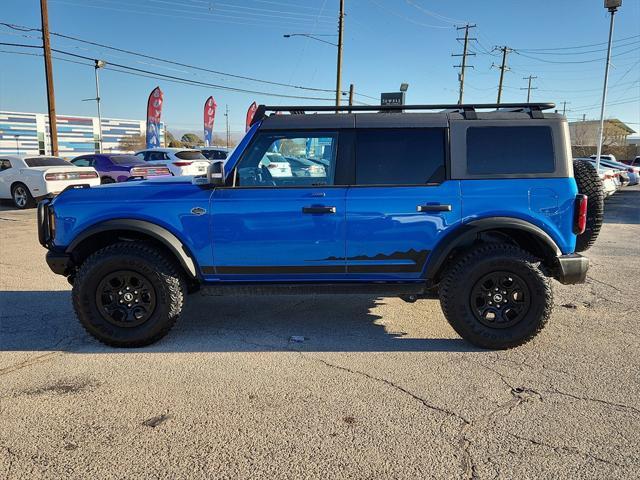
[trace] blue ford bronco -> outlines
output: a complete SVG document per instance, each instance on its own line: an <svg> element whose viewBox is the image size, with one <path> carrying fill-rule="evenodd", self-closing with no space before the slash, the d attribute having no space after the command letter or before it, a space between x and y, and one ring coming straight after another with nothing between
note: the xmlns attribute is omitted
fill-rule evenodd
<svg viewBox="0 0 640 480"><path fill-rule="evenodd" d="M479 347L499 349L515 347L529 341L545 326L553 307L551 277L564 284L584 283L589 260L575 252L587 249L595 240L602 221L602 188L597 174L588 162L573 163L566 117L546 112L553 104L457 105L375 106L259 107L249 131L226 162L213 162L205 177L169 177L86 188L72 188L38 206L39 241L48 249L46 261L54 273L66 276L73 286L72 303L83 328L102 342L116 347L137 347L153 343L167 334L181 313L187 293L198 291L211 295L301 294L362 294L400 297L411 302L421 298L439 298L445 317L463 338Z"/></svg>

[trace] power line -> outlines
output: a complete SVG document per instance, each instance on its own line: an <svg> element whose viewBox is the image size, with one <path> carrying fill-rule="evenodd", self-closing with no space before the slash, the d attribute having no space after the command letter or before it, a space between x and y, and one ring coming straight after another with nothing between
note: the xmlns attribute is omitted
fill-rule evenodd
<svg viewBox="0 0 640 480"><path fill-rule="evenodd" d="M195 85L221 89L224 90L261 95L285 98L307 99L316 100L331 100L323 97L300 96L294 95L282 94L278 93L244 89L240 88L221 85L169 75L129 66L110 62L108 66L115 67L149 75L153 75L162 78L175 80L183 82L187 82ZM94 58L76 54L58 49L52 49L54 52L73 57L91 61L95 60Z"/></svg>
<svg viewBox="0 0 640 480"><path fill-rule="evenodd" d="M551 48L527 49L517 49L520 51L530 52L541 51L553 51L560 50L577 49L603 45L607 45L608 42L599 42L601 43L596 43L576 46L572 46ZM614 40L614 43L640 37L640 35L632 35L634 36L625 37L620 39Z"/></svg>
<svg viewBox="0 0 640 480"><path fill-rule="evenodd" d="M605 60L605 58L598 58L585 60L573 61L557 61L545 59L523 53L517 50L513 50L515 53L524 57L533 59L540 62L558 64L577 64L599 62ZM621 52L610 56L613 57L618 57L630 53L634 53L638 51L637 48L633 48L624 52Z"/></svg>
<svg viewBox="0 0 640 480"><path fill-rule="evenodd" d="M286 83L272 81L246 76L229 73L188 64L141 53L134 51L87 40L72 36L55 32L50 32L53 36L112 50L127 54L149 59L183 67L206 72L229 77L277 86L312 91L333 93L336 89L328 89L309 87ZM0 25L10 26L12 28L18 26L0 22ZM15 44L12 46L30 46L22 44ZM368 97L373 99L376 97Z"/></svg>

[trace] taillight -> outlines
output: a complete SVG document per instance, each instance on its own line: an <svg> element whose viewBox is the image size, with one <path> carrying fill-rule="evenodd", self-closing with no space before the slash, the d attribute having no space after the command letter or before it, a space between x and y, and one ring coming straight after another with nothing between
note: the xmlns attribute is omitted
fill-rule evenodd
<svg viewBox="0 0 640 480"><path fill-rule="evenodd" d="M72 180L97 178L98 174L94 171L82 171L80 172L68 172L46 173L45 176L45 180L50 181L57 181Z"/></svg>
<svg viewBox="0 0 640 480"><path fill-rule="evenodd" d="M130 169L130 175L134 177L143 177L158 176L171 175L170 170L166 167L134 167Z"/></svg>
<svg viewBox="0 0 640 480"><path fill-rule="evenodd" d="M586 227L587 211L588 196L580 194L576 196L575 203L575 211L574 226L573 230L576 235L579 235L585 232Z"/></svg>
<svg viewBox="0 0 640 480"><path fill-rule="evenodd" d="M188 161L177 161L172 164L178 167L185 167L190 165L194 162Z"/></svg>

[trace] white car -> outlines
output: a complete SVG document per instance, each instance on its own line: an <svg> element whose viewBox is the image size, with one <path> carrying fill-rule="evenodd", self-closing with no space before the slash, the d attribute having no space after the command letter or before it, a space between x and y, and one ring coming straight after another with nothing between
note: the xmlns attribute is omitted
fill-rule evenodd
<svg viewBox="0 0 640 480"><path fill-rule="evenodd" d="M192 175L194 176L206 174L210 163L199 150L174 148L156 148L137 151L135 155L146 162L155 165L167 166L174 176L187 176Z"/></svg>
<svg viewBox="0 0 640 480"><path fill-rule="evenodd" d="M292 169L290 164L284 156L278 153L272 152L267 152L263 157L259 163L259 166L267 168L272 177L293 177Z"/></svg>
<svg viewBox="0 0 640 480"><path fill-rule="evenodd" d="M100 179L96 170L91 167L78 167L58 157L44 156L12 156L0 156L0 199L12 199L15 206L20 209L35 206L36 201L46 197L50 197L59 193L69 186L73 185L88 184L92 186L100 185Z"/></svg>
<svg viewBox="0 0 640 480"><path fill-rule="evenodd" d="M198 149L208 160L213 161L226 161L230 153L230 149L223 147L199 147Z"/></svg>

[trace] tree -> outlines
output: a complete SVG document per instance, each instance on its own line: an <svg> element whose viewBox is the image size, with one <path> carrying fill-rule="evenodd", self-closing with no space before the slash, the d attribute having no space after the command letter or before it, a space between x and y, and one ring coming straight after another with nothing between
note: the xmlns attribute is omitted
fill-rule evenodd
<svg viewBox="0 0 640 480"><path fill-rule="evenodd" d="M144 149L146 146L146 137L143 135L137 135L133 134L121 138L118 145L118 149L122 151L129 152L134 152L138 150Z"/></svg>
<svg viewBox="0 0 640 480"><path fill-rule="evenodd" d="M200 146L204 145L204 140L202 139L197 135L193 133L185 133L181 138L182 143L190 147Z"/></svg>

